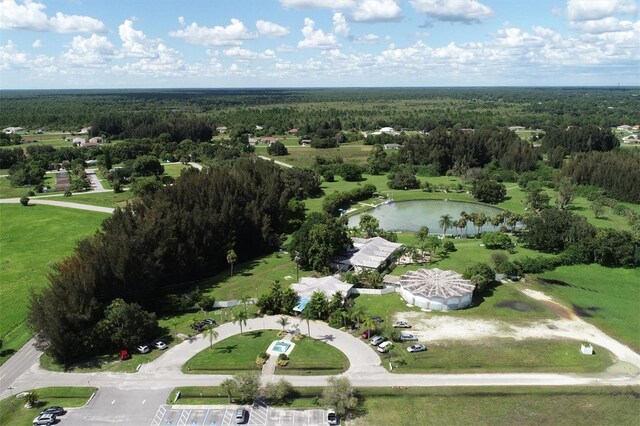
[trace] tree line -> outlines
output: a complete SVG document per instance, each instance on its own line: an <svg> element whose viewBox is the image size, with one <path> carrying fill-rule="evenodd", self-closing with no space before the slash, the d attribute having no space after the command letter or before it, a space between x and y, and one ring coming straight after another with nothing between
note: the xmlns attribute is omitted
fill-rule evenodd
<svg viewBox="0 0 640 426"><path fill-rule="evenodd" d="M287 227L291 194L276 166L261 160L246 158L238 160L233 166L221 167L205 172L194 171L184 174L171 186L163 187L152 197L144 197L122 209L117 209L112 216L104 221L99 232L94 236L80 241L71 256L55 265L49 277L50 285L41 292L31 296L29 321L41 345L56 361L64 363L106 349L93 328L105 317L105 308L115 299L138 304L144 309L156 311L164 295L179 292L181 283L213 274L227 267L227 253L232 247L240 261L270 252L281 243L280 237Z"/></svg>

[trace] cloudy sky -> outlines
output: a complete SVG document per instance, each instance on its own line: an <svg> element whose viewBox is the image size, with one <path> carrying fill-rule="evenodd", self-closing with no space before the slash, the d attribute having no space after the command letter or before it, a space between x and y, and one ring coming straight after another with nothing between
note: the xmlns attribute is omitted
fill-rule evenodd
<svg viewBox="0 0 640 426"><path fill-rule="evenodd" d="M0 0L0 89L65 88L379 86L640 85L640 8L637 0Z"/></svg>

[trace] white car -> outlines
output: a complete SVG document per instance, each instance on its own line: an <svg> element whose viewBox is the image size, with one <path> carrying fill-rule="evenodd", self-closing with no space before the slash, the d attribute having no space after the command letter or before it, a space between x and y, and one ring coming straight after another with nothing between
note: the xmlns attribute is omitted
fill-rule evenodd
<svg viewBox="0 0 640 426"><path fill-rule="evenodd" d="M142 354L146 354L146 353L150 352L150 350L149 346L145 345L140 345L136 347L137 351Z"/></svg>
<svg viewBox="0 0 640 426"><path fill-rule="evenodd" d="M416 344L409 346L407 349L408 352L417 352L426 351L427 349L425 345L421 344Z"/></svg>
<svg viewBox="0 0 640 426"><path fill-rule="evenodd" d="M407 341L417 341L418 339L417 337L412 334L406 333L402 333L400 336L400 341L404 342Z"/></svg>
<svg viewBox="0 0 640 426"><path fill-rule="evenodd" d="M157 342L156 340L153 344L154 347L161 350L167 349L169 347L163 341L159 340Z"/></svg>
<svg viewBox="0 0 640 426"><path fill-rule="evenodd" d="M395 328L411 328L411 325L405 321L398 321L393 324L394 329Z"/></svg>
<svg viewBox="0 0 640 426"><path fill-rule="evenodd" d="M380 345L381 343L386 341L387 339L383 336L375 335L371 340L371 345L376 346Z"/></svg>
<svg viewBox="0 0 640 426"><path fill-rule="evenodd" d="M378 346L377 350L382 353L386 353L393 345L393 343L389 341L386 341L384 342Z"/></svg>

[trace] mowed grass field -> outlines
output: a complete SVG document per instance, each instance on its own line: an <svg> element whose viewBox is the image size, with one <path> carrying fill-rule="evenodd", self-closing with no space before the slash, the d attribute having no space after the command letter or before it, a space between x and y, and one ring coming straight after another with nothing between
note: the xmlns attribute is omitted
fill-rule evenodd
<svg viewBox="0 0 640 426"><path fill-rule="evenodd" d="M13 351L18 349L32 336L25 324L28 308L29 289L41 290L47 283L47 273L51 270L50 265L65 258L74 250L77 240L93 234L108 214L40 205L25 207L18 204L0 204L0 251L1 255L0 266L0 337L3 341L3 352L0 358L0 363L6 361Z"/></svg>
<svg viewBox="0 0 640 426"><path fill-rule="evenodd" d="M595 265L579 265L559 267L552 271L546 272L538 275L539 280L531 284L535 288L545 292L570 308L578 315L587 321L592 323L613 337L628 345L636 351L640 351L640 269L607 268Z"/></svg>
<svg viewBox="0 0 640 426"><path fill-rule="evenodd" d="M18 399L14 397L10 397L0 401L0 425L15 426L25 426L32 425L33 419L38 416L43 409L54 405L63 407L65 410L69 408L82 407L97 389L92 387L51 387L32 390L39 396L39 404L29 409L24 407L25 399ZM64 415L59 418L64 419Z"/></svg>
<svg viewBox="0 0 640 426"><path fill-rule="evenodd" d="M22 186L18 186L16 187L12 186L10 180L6 177L0 177L0 198L19 198L26 194L34 188L34 185ZM55 176L52 174L45 174L44 185L49 187L53 189L55 185ZM55 194L56 192L50 190L49 194ZM36 194L39 195L46 195L44 194Z"/></svg>

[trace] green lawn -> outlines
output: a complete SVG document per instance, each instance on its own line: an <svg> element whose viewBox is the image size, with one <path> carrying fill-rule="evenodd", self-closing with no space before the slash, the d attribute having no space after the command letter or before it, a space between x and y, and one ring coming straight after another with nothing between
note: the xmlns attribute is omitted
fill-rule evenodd
<svg viewBox="0 0 640 426"><path fill-rule="evenodd" d="M120 193L109 192L95 193L85 193L74 195L70 197L56 197L50 199L57 201L62 201L106 207L124 207L127 203L127 201L133 198L134 194L130 191L125 191Z"/></svg>
<svg viewBox="0 0 640 426"><path fill-rule="evenodd" d="M389 368L389 358L393 366L393 373L474 373L497 372L553 372L590 373L602 371L613 364L613 356L603 348L594 346L594 356L585 356L580 353L580 342L572 340L528 339L520 341L508 338L497 338L472 341L426 342L427 352L410 353L405 349L413 343L396 343L390 357L386 354L380 354L384 368Z"/></svg>
<svg viewBox="0 0 640 426"><path fill-rule="evenodd" d="M201 281L198 286L202 292L213 296L218 300L227 300L238 299L244 296L256 297L268 291L269 287L276 279L285 286L296 282L296 266L288 254L276 252L272 254L243 263L234 266L234 275L230 277L230 270L226 270L210 278ZM298 270L299 276L308 276L314 272Z"/></svg>
<svg viewBox="0 0 640 426"><path fill-rule="evenodd" d="M274 158L278 160L298 167L309 168L313 166L316 156L331 158L342 157L345 163L353 163L365 165L372 146L363 145L354 141L353 143L344 144L337 148L317 149L309 147L296 147L292 146L288 148L288 155ZM268 155L265 145L260 145L256 147L256 154L261 155Z"/></svg>
<svg viewBox="0 0 640 426"><path fill-rule="evenodd" d="M349 360L341 351L322 341L306 337L301 340L294 341L296 346L291 353L289 364L285 367L276 367L276 374L307 375L332 375L339 374L345 371L349 368ZM305 327L301 326L301 332L303 332Z"/></svg>
<svg viewBox="0 0 640 426"><path fill-rule="evenodd" d="M13 187L8 177L0 177L0 198L19 198L26 194L34 189L33 185ZM52 174L45 174L44 185L53 188L55 185L55 176ZM50 191L48 194L55 193L54 191ZM46 195L44 194L35 194L38 195Z"/></svg>
<svg viewBox="0 0 640 426"><path fill-rule="evenodd" d="M213 349L205 349L186 362L182 368L182 372L190 374L233 374L243 371L260 371L261 367L256 364L256 356L265 351L273 341L279 339L277 331L271 330L263 330L247 332L242 335L236 335L213 344Z"/></svg>
<svg viewBox="0 0 640 426"><path fill-rule="evenodd" d="M16 350L26 343L31 336L25 324L27 313L27 302L30 288L37 290L47 285L47 274L50 270L50 265L63 259L72 252L78 239L93 234L108 215L107 214L41 205L25 207L17 204L0 204L0 250L2 257L0 264L0 272L3 276L0 292L0 337L3 341L3 350L0 363L4 362Z"/></svg>
<svg viewBox="0 0 640 426"><path fill-rule="evenodd" d="M206 349L193 357L183 366L182 371L191 374L234 374L240 371L259 371L262 367L257 365L255 361L258 354L265 351L274 340L280 339L276 330L263 330L247 332L242 335L237 335L215 343L212 349ZM349 361L343 353L326 343L308 338L293 342L297 345L290 354L290 364L285 368L278 367L275 374L318 375L338 374L348 369Z"/></svg>
<svg viewBox="0 0 640 426"><path fill-rule="evenodd" d="M502 387L466 388L406 388L360 389L363 401L362 410L364 414L349 424L371 426L386 425L398 426L411 425L532 425L577 425L586 423L594 425L637 425L639 404L637 396L640 388L596 387L532 387L508 388Z"/></svg>
<svg viewBox="0 0 640 426"><path fill-rule="evenodd" d="M636 351L640 351L640 270L636 269L608 268L597 265L576 265L559 267L552 271L543 273L538 275L544 282L533 283L535 288L543 291L571 308L585 320L594 324L613 337L629 345Z"/></svg>
<svg viewBox="0 0 640 426"><path fill-rule="evenodd" d="M39 415L41 411L47 407L52 405L61 406L66 409L69 408L81 407L86 404L91 395L98 390L97 388L89 387L51 387L32 390L39 396L40 401L38 405L32 408L28 409L24 407L25 399L18 399L14 397L10 397L0 401L0 425L15 426L27 426L32 424L33 419ZM59 418L64 420L64 415Z"/></svg>
<svg viewBox="0 0 640 426"><path fill-rule="evenodd" d="M178 164L163 164L164 170L164 175L169 176L176 178L180 176L181 174L182 170L187 169L192 167L190 165Z"/></svg>

